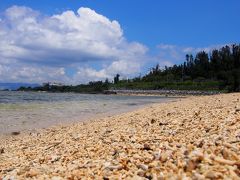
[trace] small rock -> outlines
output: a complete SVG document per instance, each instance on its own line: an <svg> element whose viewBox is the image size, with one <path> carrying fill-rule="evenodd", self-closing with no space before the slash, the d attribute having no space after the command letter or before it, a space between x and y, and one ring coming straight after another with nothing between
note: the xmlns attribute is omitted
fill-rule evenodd
<svg viewBox="0 0 240 180"><path fill-rule="evenodd" d="M196 112L195 111L195 116L199 116L200 115L200 111Z"/></svg>
<svg viewBox="0 0 240 180"><path fill-rule="evenodd" d="M14 131L10 134L15 135L19 135L21 133L18 131Z"/></svg>
<svg viewBox="0 0 240 180"><path fill-rule="evenodd" d="M212 171L208 171L205 175L205 178L214 179L212 180L220 178L219 175L220 174L216 174L218 173Z"/></svg>
<svg viewBox="0 0 240 180"><path fill-rule="evenodd" d="M153 124L157 121L155 119L151 119L151 124Z"/></svg>
<svg viewBox="0 0 240 180"><path fill-rule="evenodd" d="M0 148L0 154L3 154L4 152L4 148Z"/></svg>
<svg viewBox="0 0 240 180"><path fill-rule="evenodd" d="M145 176L145 172L141 170L137 172L137 175L141 177L144 177ZM135 178L138 179L140 178Z"/></svg>
<svg viewBox="0 0 240 180"><path fill-rule="evenodd" d="M76 134L71 136L74 138L72 139L76 141L80 140L80 135Z"/></svg>
<svg viewBox="0 0 240 180"><path fill-rule="evenodd" d="M178 148L181 148L182 146L182 145L178 143L179 144L176 144L177 149Z"/></svg>
<svg viewBox="0 0 240 180"><path fill-rule="evenodd" d="M104 165L106 169L108 166L111 166L111 163L109 162L105 162Z"/></svg>
<svg viewBox="0 0 240 180"><path fill-rule="evenodd" d="M187 160L186 169L187 172L192 172L195 168L196 170L197 164L195 161L191 160L189 160L188 162Z"/></svg>
<svg viewBox="0 0 240 180"><path fill-rule="evenodd" d="M195 150L191 152L190 156L196 161L202 161L204 159L204 155L201 151L197 150Z"/></svg>
<svg viewBox="0 0 240 180"><path fill-rule="evenodd" d="M148 150L146 151L151 150L153 149L151 149L149 144L144 144L143 150Z"/></svg>
<svg viewBox="0 0 240 180"><path fill-rule="evenodd" d="M149 169L154 168L155 168L159 167L159 163L161 162L157 161L152 161L152 162L148 164Z"/></svg>
<svg viewBox="0 0 240 180"><path fill-rule="evenodd" d="M106 129L105 134L111 133L113 131L111 130L107 130Z"/></svg>
<svg viewBox="0 0 240 180"><path fill-rule="evenodd" d="M205 179L204 176L196 172L194 172L193 177L194 179L199 180L204 180Z"/></svg>
<svg viewBox="0 0 240 180"><path fill-rule="evenodd" d="M161 162L166 162L168 160L168 156L167 153L162 153L160 159Z"/></svg>
<svg viewBox="0 0 240 180"><path fill-rule="evenodd" d="M197 147L202 148L204 144L204 140L201 140L197 145Z"/></svg>
<svg viewBox="0 0 240 180"><path fill-rule="evenodd" d="M205 132L208 133L211 129L212 128L205 128Z"/></svg>
<svg viewBox="0 0 240 180"><path fill-rule="evenodd" d="M137 154L133 154L132 158L133 157L135 159L140 159L138 160L142 159L142 156L141 156Z"/></svg>
<svg viewBox="0 0 240 180"><path fill-rule="evenodd" d="M111 155L113 156L117 156L119 154L118 150L114 150L113 154Z"/></svg>
<svg viewBox="0 0 240 180"><path fill-rule="evenodd" d="M26 177L31 177L29 178L37 176L39 174L38 171L31 169L26 175Z"/></svg>
<svg viewBox="0 0 240 180"><path fill-rule="evenodd" d="M224 159L229 159L229 153L225 148L223 149L222 149L221 153Z"/></svg>
<svg viewBox="0 0 240 180"><path fill-rule="evenodd" d="M14 170L16 169L12 167L9 168L4 170L4 171L9 172L13 171Z"/></svg>
<svg viewBox="0 0 240 180"><path fill-rule="evenodd" d="M139 164L138 167L139 168L145 171L149 170L148 169L148 166L144 164Z"/></svg>
<svg viewBox="0 0 240 180"><path fill-rule="evenodd" d="M58 176L54 176L50 179L53 180L59 180L64 179L62 177Z"/></svg>
<svg viewBox="0 0 240 180"><path fill-rule="evenodd" d="M168 125L168 123L165 123L161 122L160 121L159 126Z"/></svg>
<svg viewBox="0 0 240 180"><path fill-rule="evenodd" d="M154 152L153 155L155 160L159 160L161 156L161 154L159 150L158 152Z"/></svg>
<svg viewBox="0 0 240 180"><path fill-rule="evenodd" d="M183 154L186 156L190 155L189 154L189 152L186 148L186 150L184 150Z"/></svg>
<svg viewBox="0 0 240 180"><path fill-rule="evenodd" d="M235 111L236 113L239 112L240 112L240 108L237 108Z"/></svg>
<svg viewBox="0 0 240 180"><path fill-rule="evenodd" d="M105 167L108 169L112 171L115 170L119 170L123 169L123 166L119 165L115 166L111 166Z"/></svg>
<svg viewBox="0 0 240 180"><path fill-rule="evenodd" d="M60 156L53 155L52 157L51 155L51 161L52 163L58 161L60 158Z"/></svg>

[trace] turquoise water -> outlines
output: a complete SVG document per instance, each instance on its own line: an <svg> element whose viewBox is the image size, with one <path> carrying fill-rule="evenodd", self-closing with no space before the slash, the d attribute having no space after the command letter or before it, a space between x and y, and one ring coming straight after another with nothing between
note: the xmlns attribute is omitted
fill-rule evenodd
<svg viewBox="0 0 240 180"><path fill-rule="evenodd" d="M46 128L52 125L75 122L94 117L111 115L132 110L148 104L157 103L173 100L170 98L151 96L129 96L107 95L93 95L70 93L53 93L31 92L10 92L0 91L0 134L10 133L13 131L27 131L42 128Z"/></svg>

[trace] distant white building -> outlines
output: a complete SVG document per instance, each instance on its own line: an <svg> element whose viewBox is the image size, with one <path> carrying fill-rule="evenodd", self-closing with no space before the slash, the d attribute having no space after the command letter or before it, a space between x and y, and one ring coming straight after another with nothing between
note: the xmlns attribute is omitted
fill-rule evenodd
<svg viewBox="0 0 240 180"><path fill-rule="evenodd" d="M50 86L64 86L64 84L55 82L46 82L48 83L43 83L43 86L49 85Z"/></svg>

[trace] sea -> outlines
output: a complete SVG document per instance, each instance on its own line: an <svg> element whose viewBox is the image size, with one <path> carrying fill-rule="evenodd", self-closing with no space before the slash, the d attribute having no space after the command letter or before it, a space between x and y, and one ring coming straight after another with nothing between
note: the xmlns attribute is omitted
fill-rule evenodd
<svg viewBox="0 0 240 180"><path fill-rule="evenodd" d="M0 91L0 134L10 134L13 132L34 131L56 125L72 123L99 117L104 117L126 112L130 111L155 103L159 103L174 100L171 98L156 96L134 96L112 95L89 94L67 93L57 93L35 92L2 91Z"/></svg>

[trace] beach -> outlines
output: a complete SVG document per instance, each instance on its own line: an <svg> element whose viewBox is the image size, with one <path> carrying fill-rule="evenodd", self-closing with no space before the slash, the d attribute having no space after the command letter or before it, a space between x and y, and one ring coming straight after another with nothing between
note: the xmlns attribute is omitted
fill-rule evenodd
<svg viewBox="0 0 240 180"><path fill-rule="evenodd" d="M184 179L240 179L240 93L233 93L231 94L223 94L208 96L189 97L170 102L149 105L144 108L121 114L103 118L98 118L69 125L52 127L37 132L2 137L0 141L0 179L85 179Z"/></svg>

